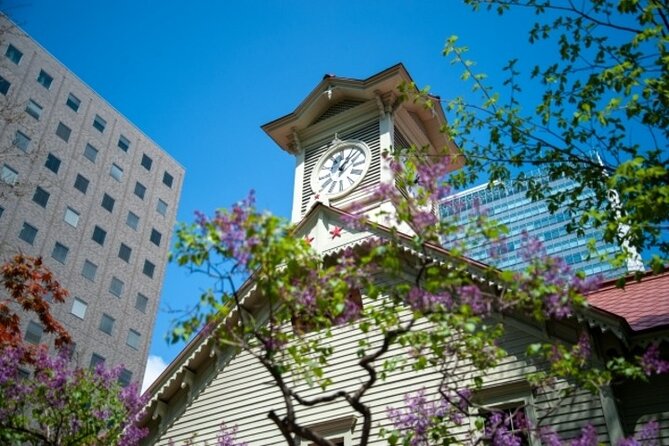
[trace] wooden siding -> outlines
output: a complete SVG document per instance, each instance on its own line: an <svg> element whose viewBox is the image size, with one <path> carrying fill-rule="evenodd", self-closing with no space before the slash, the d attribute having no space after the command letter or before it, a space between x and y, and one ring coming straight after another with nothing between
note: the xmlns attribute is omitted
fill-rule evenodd
<svg viewBox="0 0 669 446"><path fill-rule="evenodd" d="M654 419L660 423L660 445L669 445L669 375L664 375L651 377L648 382L629 382L614 388L614 393L616 397L625 435L629 436L637 432L647 422Z"/></svg>
<svg viewBox="0 0 669 446"><path fill-rule="evenodd" d="M364 100L346 99L335 104L330 107L322 114L316 119L312 123L312 125L318 123L336 115L343 112L355 107L365 102Z"/></svg>
<svg viewBox="0 0 669 446"><path fill-rule="evenodd" d="M267 373L254 358L247 354L240 354L221 370L196 398L185 407L185 411L167 430L157 444L166 446L171 439L177 446L190 439L197 445L214 444L220 423L224 420L229 426L238 425L238 438L254 446L268 446L285 444L279 431L267 417L269 410L274 409L283 414L283 405L278 392ZM371 445L387 444L378 435L379 429L392 427L386 416L387 406L402 407L405 393L415 392L424 387L435 389L441 377L436 371L414 372L409 368L394 372L386 381L380 382L367 393L365 401L372 409L375 419ZM527 373L536 370L536 366L525 359L524 353L528 345L538 339L515 326L507 325L507 332L501 342L509 354L499 365L488 373L484 381L486 389L494 388L504 393L505 387L523 380ZM577 391L546 418L565 437L576 435L585 422L593 423L600 434L600 441L607 443L606 428L598 396L585 392ZM335 381L330 390L354 387L366 374L358 367L355 352L361 334L346 327L334 329L334 336L327 341L335 347L335 354L326 373ZM355 415L345 402L337 402L316 408L298 408L297 413L300 421L308 425ZM533 395L537 416L542 417L558 402L559 394L567 385L561 381L555 389ZM471 379L471 370L465 366L457 368L458 387L463 386ZM302 383L296 386L307 396L316 396L321 392ZM469 434L469 424L460 428L460 439L465 440ZM359 422L353 434L353 444L358 444L360 432ZM405 350L397 348L387 356L402 355Z"/></svg>

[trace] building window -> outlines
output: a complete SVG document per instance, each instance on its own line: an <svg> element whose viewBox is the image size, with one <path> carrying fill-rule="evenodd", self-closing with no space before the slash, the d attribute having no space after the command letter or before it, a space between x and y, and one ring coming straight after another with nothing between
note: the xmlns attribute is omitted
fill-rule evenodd
<svg viewBox="0 0 669 446"><path fill-rule="evenodd" d="M93 122L93 127L102 133L103 132L104 132L106 126L106 122L103 118L98 115L96 115Z"/></svg>
<svg viewBox="0 0 669 446"><path fill-rule="evenodd" d="M124 368L123 368L120 373L118 378L118 382L122 387L126 387L131 383L132 377L132 372Z"/></svg>
<svg viewBox="0 0 669 446"><path fill-rule="evenodd" d="M150 237L150 241L157 246L160 246L162 235L161 233L154 228L153 227Z"/></svg>
<svg viewBox="0 0 669 446"><path fill-rule="evenodd" d="M155 270L155 265L151 262L149 260L145 260L143 268L143 272L147 277L152 278L153 278Z"/></svg>
<svg viewBox="0 0 669 446"><path fill-rule="evenodd" d="M130 142L124 135L120 135L117 145L119 148L125 152L127 152L130 146Z"/></svg>
<svg viewBox="0 0 669 446"><path fill-rule="evenodd" d="M37 77L36 81L47 89L50 89L53 79L53 77L43 70L40 70L40 72Z"/></svg>
<svg viewBox="0 0 669 446"><path fill-rule="evenodd" d="M115 199L105 193L102 200L101 205L103 208L110 212L112 212L114 207L115 201Z"/></svg>
<svg viewBox="0 0 669 446"><path fill-rule="evenodd" d="M69 252L69 248L66 246L58 242L56 242L53 249L52 253L52 257L59 262L63 264L65 263L67 256Z"/></svg>
<svg viewBox="0 0 669 446"><path fill-rule="evenodd" d="M76 96L71 93L70 93L66 101L66 105L70 108L75 112L78 112L79 107L81 102Z"/></svg>
<svg viewBox="0 0 669 446"><path fill-rule="evenodd" d="M57 128L56 133L63 141L68 142L71 134L71 129L67 126L61 122L60 122Z"/></svg>
<svg viewBox="0 0 669 446"><path fill-rule="evenodd" d="M50 170L54 173L57 174L59 170L61 164L61 160L57 157L51 153L49 153L47 157L47 159L45 163L45 167Z"/></svg>
<svg viewBox="0 0 669 446"><path fill-rule="evenodd" d="M136 297L135 308L141 312L144 313L146 312L148 301L148 297L140 293L138 293Z"/></svg>
<svg viewBox="0 0 669 446"><path fill-rule="evenodd" d="M87 308L87 303L80 299L76 297L75 297L72 304L71 313L72 314L81 319L84 319Z"/></svg>
<svg viewBox="0 0 669 446"><path fill-rule="evenodd" d="M146 187L142 184L140 182L136 182L134 190L134 194L141 199L145 199L144 198L146 191Z"/></svg>
<svg viewBox="0 0 669 446"><path fill-rule="evenodd" d="M27 114L31 116L37 120L39 120L42 112L43 110L42 106L38 104L38 103L31 99L27 102L27 103L25 111Z"/></svg>
<svg viewBox="0 0 669 446"><path fill-rule="evenodd" d="M99 365L101 366L105 364L106 359L102 356L96 353L91 354L90 368L95 368Z"/></svg>
<svg viewBox="0 0 669 446"><path fill-rule="evenodd" d="M126 221L126 225L134 230L137 230L139 222L139 216L130 211L129 210Z"/></svg>
<svg viewBox="0 0 669 446"><path fill-rule="evenodd" d="M116 277L112 277L111 284L110 282L109 292L117 297L121 297L123 292L124 286L124 282L122 281Z"/></svg>
<svg viewBox="0 0 669 446"><path fill-rule="evenodd" d="M95 163L98 154L98 150L93 146L91 144L87 143L85 147L84 154L85 158L94 163Z"/></svg>
<svg viewBox="0 0 669 446"><path fill-rule="evenodd" d="M73 209L69 207L67 207L65 211L64 220L67 223L73 227L77 227L80 215L80 214Z"/></svg>
<svg viewBox="0 0 669 446"><path fill-rule="evenodd" d="M115 323L115 319L105 313L104 312L101 318L99 326L99 330L109 335L112 335L114 323Z"/></svg>
<svg viewBox="0 0 669 446"><path fill-rule="evenodd" d="M123 170L121 167L116 164L112 164L110 171L110 175L116 180L120 182L122 179L123 174Z"/></svg>
<svg viewBox="0 0 669 446"><path fill-rule="evenodd" d="M509 434L511 434L519 440L518 446L531 446L527 430L527 416L523 402L505 404L505 405L493 408L489 411L480 410L479 414L484 419L485 427L504 427ZM488 444L487 440L484 444Z"/></svg>
<svg viewBox="0 0 669 446"><path fill-rule="evenodd" d="M24 222L21 230L19 234L19 238L29 244L32 245L35 239L38 232L37 228L31 225L26 222Z"/></svg>
<svg viewBox="0 0 669 446"><path fill-rule="evenodd" d="M125 261L125 262L129 262L131 255L132 249L128 246L123 243L121 243L119 248L118 257Z"/></svg>
<svg viewBox="0 0 669 446"><path fill-rule="evenodd" d="M15 47L14 46L10 44L7 49L5 54L7 58L11 60L14 63L18 65L22 59L23 53Z"/></svg>
<svg viewBox="0 0 669 446"><path fill-rule="evenodd" d="M118 382L122 387L126 387L131 383L132 377L132 372L124 368L123 368L120 373L118 378Z"/></svg>
<svg viewBox="0 0 669 446"><path fill-rule="evenodd" d="M37 186L34 194L32 200L39 205L44 208L46 208L50 195L47 191L42 188L38 186Z"/></svg>
<svg viewBox="0 0 669 446"><path fill-rule="evenodd" d="M29 150L31 139L26 135L20 131L17 130L14 139L13 144L17 147L23 151L27 153Z"/></svg>
<svg viewBox="0 0 669 446"><path fill-rule="evenodd" d="M43 327L39 324L33 321L30 321L27 326L25 335L24 340L29 343L34 344L39 344L43 335Z"/></svg>
<svg viewBox="0 0 669 446"><path fill-rule="evenodd" d="M159 199L157 203L156 210L160 215L165 216L167 211L168 205L166 202L161 199Z"/></svg>
<svg viewBox="0 0 669 446"><path fill-rule="evenodd" d="M105 230L100 227L96 225L93 232L92 236L92 240L101 245L102 246L104 246L105 239L107 234Z"/></svg>
<svg viewBox="0 0 669 446"><path fill-rule="evenodd" d="M88 186L89 186L89 180L81 175L79 173L75 179L74 188L78 190L84 194L86 194Z"/></svg>
<svg viewBox="0 0 669 446"><path fill-rule="evenodd" d="M163 180L162 180L165 185L171 188L173 183L173 176L166 171L164 173Z"/></svg>
<svg viewBox="0 0 669 446"><path fill-rule="evenodd" d="M4 164L1 172L0 179L4 182L10 185L15 185L18 179L18 172L6 164Z"/></svg>
<svg viewBox="0 0 669 446"><path fill-rule="evenodd" d="M82 270L82 276L91 281L95 281L95 277L96 275L98 266L90 261L89 260L85 260Z"/></svg>
<svg viewBox="0 0 669 446"><path fill-rule="evenodd" d="M6 95L11 85L11 83L4 78L5 77L0 76L0 92L2 95Z"/></svg>
<svg viewBox="0 0 669 446"><path fill-rule="evenodd" d="M128 333L127 339L126 344L137 351L139 348L141 334L140 336L140 333L134 330L130 329Z"/></svg>
<svg viewBox="0 0 669 446"><path fill-rule="evenodd" d="M152 166L152 158L151 158L145 154L144 153L141 162L141 166L142 166L148 171L150 171Z"/></svg>

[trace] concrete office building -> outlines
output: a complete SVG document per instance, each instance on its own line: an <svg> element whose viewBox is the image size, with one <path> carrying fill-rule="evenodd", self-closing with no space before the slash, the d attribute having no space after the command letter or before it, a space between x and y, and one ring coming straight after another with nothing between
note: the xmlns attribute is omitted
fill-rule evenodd
<svg viewBox="0 0 669 446"><path fill-rule="evenodd" d="M110 365L124 364L123 381L142 380L158 306L169 246L185 169L75 75L2 15L0 19L0 169L0 255L4 261L16 252L40 256L71 295L65 304L52 306L54 315L63 323L75 342L74 357L82 367L104 361ZM40 325L27 317L23 321L26 341L37 343L47 340Z"/></svg>
<svg viewBox="0 0 669 446"><path fill-rule="evenodd" d="M581 236L567 232L566 226L571 219L566 209L561 209L551 215L547 200L533 201L526 197L526 188L498 184L490 189L487 183L466 190L445 198L440 205L440 212L443 218L457 217L459 222L464 226L472 222L482 210L490 217L510 229L505 241L499 249L495 248L493 257L491 243L485 239L467 239L467 234L462 232L443 242L446 247L461 243L466 239L467 257L496 266L501 269L519 270L527 266L519 252L522 243L524 231L542 241L548 254L555 257L562 257L575 271L582 271L588 276L599 274L606 278L620 277L630 270L643 269L642 265L632 262L628 262L627 268L614 268L606 259L601 259L599 255L611 257L621 249L618 245L605 243L601 231L593 228L586 229L585 234ZM544 180L546 188L556 192L573 188L574 181L564 178L554 181ZM587 245L590 239L595 239L597 255L591 255ZM535 176L540 179L538 171Z"/></svg>

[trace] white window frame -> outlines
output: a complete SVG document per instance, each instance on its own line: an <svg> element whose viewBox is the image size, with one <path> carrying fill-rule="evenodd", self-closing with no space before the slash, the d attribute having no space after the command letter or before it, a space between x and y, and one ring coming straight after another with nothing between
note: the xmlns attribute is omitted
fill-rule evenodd
<svg viewBox="0 0 669 446"><path fill-rule="evenodd" d="M2 170L0 176L0 180L11 186L16 185L19 175L17 171L7 164L3 164Z"/></svg>
<svg viewBox="0 0 669 446"><path fill-rule="evenodd" d="M37 120L39 120L43 111L43 107L38 103L35 101L31 99L29 99L26 104L26 110L25 108L26 113L30 115L32 117Z"/></svg>
<svg viewBox="0 0 669 446"><path fill-rule="evenodd" d="M64 217L64 221L70 225L71 226L75 228L78 226L80 215L78 212L73 209L69 207L67 207L65 211Z"/></svg>
<svg viewBox="0 0 669 446"><path fill-rule="evenodd" d="M79 319L84 320L87 309L88 304L80 298L75 297L72 305L70 313Z"/></svg>
<svg viewBox="0 0 669 446"><path fill-rule="evenodd" d="M126 340L126 345L135 350L139 350L139 347L141 343L141 333L135 330L129 328L128 333ZM136 341L136 345L131 344L131 338Z"/></svg>
<svg viewBox="0 0 669 446"><path fill-rule="evenodd" d="M524 406L525 415L530 424L534 426L537 422L537 416L534 409L535 403L529 383L525 380L518 380L491 386L484 386L481 390L477 391L473 397L473 401L483 406L491 408L502 407L513 405L520 405ZM470 427L472 431L476 431L476 419L481 415L478 410L474 410L470 417ZM528 438L530 446L540 446L541 443L534 432L530 432Z"/></svg>
<svg viewBox="0 0 669 446"><path fill-rule="evenodd" d="M356 416L350 415L341 418L319 422L306 426L307 427L319 435L331 440L343 440L344 446L353 446L353 433L357 420ZM298 438L298 446L311 446L312 442L306 439Z"/></svg>
<svg viewBox="0 0 669 446"><path fill-rule="evenodd" d="M119 166L116 164L114 162L110 168L110 176L115 179L115 180L120 182L122 181L123 173L123 169Z"/></svg>

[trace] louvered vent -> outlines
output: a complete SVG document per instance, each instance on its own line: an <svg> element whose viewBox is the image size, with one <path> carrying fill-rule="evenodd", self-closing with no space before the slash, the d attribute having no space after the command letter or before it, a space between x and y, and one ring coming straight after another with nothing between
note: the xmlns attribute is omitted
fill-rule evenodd
<svg viewBox="0 0 669 446"><path fill-rule="evenodd" d="M333 105L329 108L311 124L315 124L336 115L352 108L365 102L366 101L359 100L347 99Z"/></svg>
<svg viewBox="0 0 669 446"><path fill-rule="evenodd" d="M362 128L337 135L341 141L352 140L359 140L365 142L371 151L371 161L369 169L365 177L355 189L361 189L376 183L380 180L380 155L379 124L377 119L366 124ZM301 208L303 215L306 210L308 204L313 195L311 187L311 174L321 156L330 148L330 140L314 147L305 149L305 170Z"/></svg>
<svg viewBox="0 0 669 446"><path fill-rule="evenodd" d="M411 146L406 139L402 133L394 126L394 149L403 149L408 148ZM401 187L396 180L395 184L398 189L408 198L408 194L405 188Z"/></svg>

